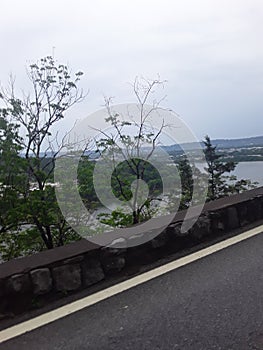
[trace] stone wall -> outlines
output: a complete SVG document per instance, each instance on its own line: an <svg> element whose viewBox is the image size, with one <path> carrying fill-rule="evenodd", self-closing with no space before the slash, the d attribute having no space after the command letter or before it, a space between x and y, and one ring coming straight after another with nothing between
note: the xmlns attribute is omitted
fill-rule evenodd
<svg viewBox="0 0 263 350"><path fill-rule="evenodd" d="M169 226L159 235L143 244L130 248L126 248L127 244L124 238L119 238L118 244L123 243L123 248L115 248L116 240L107 248L97 246L84 239L66 246L43 252L27 257L0 264L0 314L17 313L29 309L41 306L43 302L60 298L67 294L76 292L89 287L111 277L113 275L124 273L130 269L138 271L142 265L152 262L158 259L213 238L222 237L235 229L240 228L263 219L263 187L244 193L215 201L206 204L201 215L195 224L186 234L182 234L180 228L185 215L186 211L179 212ZM128 238L140 241L145 241L145 237L150 234L146 232L140 232L137 236Z"/></svg>

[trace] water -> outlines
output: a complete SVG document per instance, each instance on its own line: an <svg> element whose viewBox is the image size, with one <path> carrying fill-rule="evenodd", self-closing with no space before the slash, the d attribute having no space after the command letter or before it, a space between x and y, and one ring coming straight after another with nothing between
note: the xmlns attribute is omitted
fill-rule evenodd
<svg viewBox="0 0 263 350"><path fill-rule="evenodd" d="M239 179L250 179L251 181L255 181L259 183L258 186L263 186L263 161L255 161L253 162L242 162L238 163L238 164L234 172L234 173L238 178Z"/></svg>
<svg viewBox="0 0 263 350"><path fill-rule="evenodd" d="M258 182L258 186L263 186L263 161L254 161L252 162L242 162L238 163L234 171L230 173L230 175L234 175L236 176L238 180L243 179L247 179L252 181L253 182ZM208 166L204 163L198 163L200 164L196 164L197 168L201 170L205 167Z"/></svg>

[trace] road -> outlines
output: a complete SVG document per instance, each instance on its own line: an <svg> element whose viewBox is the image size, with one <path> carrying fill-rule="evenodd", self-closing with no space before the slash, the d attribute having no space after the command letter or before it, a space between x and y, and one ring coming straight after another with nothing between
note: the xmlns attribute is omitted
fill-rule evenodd
<svg viewBox="0 0 263 350"><path fill-rule="evenodd" d="M99 350L124 349L147 350L154 349L209 350L214 349L235 350L263 349L263 233L253 237L142 284L73 314L28 333L0 344L0 350Z"/></svg>

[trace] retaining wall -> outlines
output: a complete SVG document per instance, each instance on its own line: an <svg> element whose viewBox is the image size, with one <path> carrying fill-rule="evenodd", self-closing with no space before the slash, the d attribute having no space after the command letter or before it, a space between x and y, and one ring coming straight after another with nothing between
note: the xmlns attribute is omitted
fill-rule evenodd
<svg viewBox="0 0 263 350"><path fill-rule="evenodd" d="M201 215L195 224L186 234L182 234L180 228L185 215L186 211L178 212L171 224L167 227L157 237L151 238L151 232L141 232L134 236L128 238L139 242L147 242L131 248L126 248L128 242L123 238L116 238L114 231L111 235L111 243L109 247L100 247L84 239L67 245L26 257L0 264L0 314L18 313L28 309L41 306L44 301L63 297L63 295L76 292L89 287L115 275L124 273L133 267L139 271L141 265L152 262L159 258L172 254L186 248L191 247L214 237L222 237L233 230L261 220L263 219L263 186L251 191L207 203L204 207ZM123 244L123 248L115 248L116 242Z"/></svg>

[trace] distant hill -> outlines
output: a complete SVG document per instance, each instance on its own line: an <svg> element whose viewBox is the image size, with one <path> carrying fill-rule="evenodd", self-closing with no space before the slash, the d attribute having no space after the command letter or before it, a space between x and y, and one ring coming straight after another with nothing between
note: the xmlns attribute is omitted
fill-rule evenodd
<svg viewBox="0 0 263 350"><path fill-rule="evenodd" d="M212 140L212 144L219 149L230 149L232 148L237 149L244 148L263 147L263 136L258 136L256 137L245 138L233 139L216 139ZM201 145L204 149L204 144L202 141L199 143L183 143L184 149L190 151L198 149ZM167 146L162 147L169 153L178 152L182 152L182 148L177 144ZM100 156L96 152L92 151L85 151L84 154L92 159L98 158ZM41 153L40 156L44 158L50 158L55 154L51 152ZM24 153L20 155L24 158Z"/></svg>
<svg viewBox="0 0 263 350"><path fill-rule="evenodd" d="M219 149L241 148L262 147L263 147L263 136L259 136L255 137L246 138L234 139L217 139L211 140L212 144L218 148ZM164 146L164 149L168 151L169 152L177 151L181 151L181 147L179 145L175 144L175 145L168 146ZM184 148L188 150L194 150L196 149L198 144L196 143L186 143L182 145L185 147ZM200 141L201 146L204 147L204 143Z"/></svg>
<svg viewBox="0 0 263 350"><path fill-rule="evenodd" d="M213 145L215 145L219 148L240 148L245 147L243 148L254 147L263 147L263 136L259 136L255 137L246 138L234 139L218 139L212 140Z"/></svg>

